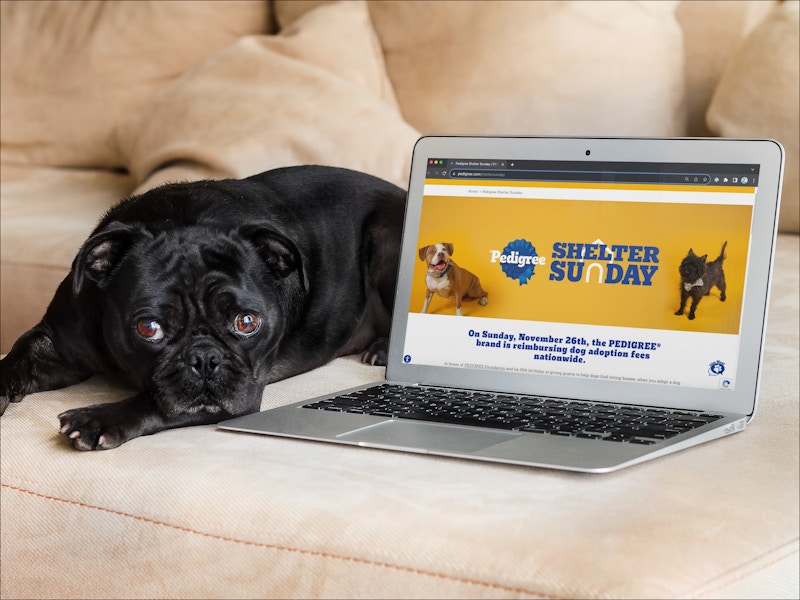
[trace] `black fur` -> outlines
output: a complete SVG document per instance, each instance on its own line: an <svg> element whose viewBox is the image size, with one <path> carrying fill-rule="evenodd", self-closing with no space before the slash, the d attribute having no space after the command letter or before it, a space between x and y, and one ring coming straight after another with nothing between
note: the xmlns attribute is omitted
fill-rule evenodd
<svg viewBox="0 0 800 600"><path fill-rule="evenodd" d="M684 314L687 299L692 298L688 319L693 320L699 303L703 296L708 296L714 286L719 288L721 301L726 301L726 283L723 265L727 241L722 246L720 254L714 261L707 263L707 255L697 256L691 248L679 267L679 272L681 276L680 299L680 306L675 315L679 316Z"/></svg>
<svg viewBox="0 0 800 600"><path fill-rule="evenodd" d="M0 364L0 412L30 393L68 386L103 371L138 390L136 395L123 401L67 411L59 416L62 432L80 450L113 448L132 438L176 427L210 423L259 410L264 385L320 366L338 356L365 351L364 362L385 364L405 200L402 189L372 176L343 169L310 166L278 169L245 179L169 184L123 201L109 211L79 251L70 272L56 292L41 322L21 337Z"/></svg>

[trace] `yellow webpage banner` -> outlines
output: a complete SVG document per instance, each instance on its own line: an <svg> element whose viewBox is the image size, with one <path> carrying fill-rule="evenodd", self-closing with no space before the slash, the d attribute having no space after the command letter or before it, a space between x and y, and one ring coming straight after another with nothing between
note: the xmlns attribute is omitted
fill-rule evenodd
<svg viewBox="0 0 800 600"><path fill-rule="evenodd" d="M497 198L431 195L423 199L418 249L434 244L452 244L452 262L478 277L486 301L464 301L462 309L464 316L640 328L738 334L753 206L710 204ZM445 281L453 272L429 274L429 265L423 257L416 264L409 311L422 313L430 286L435 290L425 313L455 315L455 301ZM682 296L686 301L681 312Z"/></svg>

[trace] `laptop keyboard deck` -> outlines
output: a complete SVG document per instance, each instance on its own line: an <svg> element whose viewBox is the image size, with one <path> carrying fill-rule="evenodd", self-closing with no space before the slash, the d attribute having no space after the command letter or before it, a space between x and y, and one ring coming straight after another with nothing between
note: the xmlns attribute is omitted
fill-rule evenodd
<svg viewBox="0 0 800 600"><path fill-rule="evenodd" d="M406 386L394 384L383 384L304 405L303 408L374 415L394 418L528 432L648 445L657 443L720 419L721 415L692 411L685 411L518 395L422 386Z"/></svg>

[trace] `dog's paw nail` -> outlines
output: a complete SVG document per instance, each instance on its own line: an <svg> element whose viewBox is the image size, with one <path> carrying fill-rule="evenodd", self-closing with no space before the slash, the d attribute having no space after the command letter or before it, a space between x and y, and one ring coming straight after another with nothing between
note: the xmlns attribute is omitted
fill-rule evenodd
<svg viewBox="0 0 800 600"><path fill-rule="evenodd" d="M65 424L59 429L59 433L64 434L71 428L70 424Z"/></svg>
<svg viewBox="0 0 800 600"><path fill-rule="evenodd" d="M71 432L68 437L71 439L75 439L80 437L80 431L76 431L78 430Z"/></svg>

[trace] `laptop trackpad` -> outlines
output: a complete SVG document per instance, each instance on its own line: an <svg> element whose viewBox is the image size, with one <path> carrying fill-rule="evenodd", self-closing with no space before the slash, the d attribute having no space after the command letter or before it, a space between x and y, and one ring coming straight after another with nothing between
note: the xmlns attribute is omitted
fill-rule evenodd
<svg viewBox="0 0 800 600"><path fill-rule="evenodd" d="M457 452L473 452L498 443L504 442L520 435L516 433L426 423L409 421L391 420L348 432L337 436L338 439L359 443L414 449L447 450Z"/></svg>

